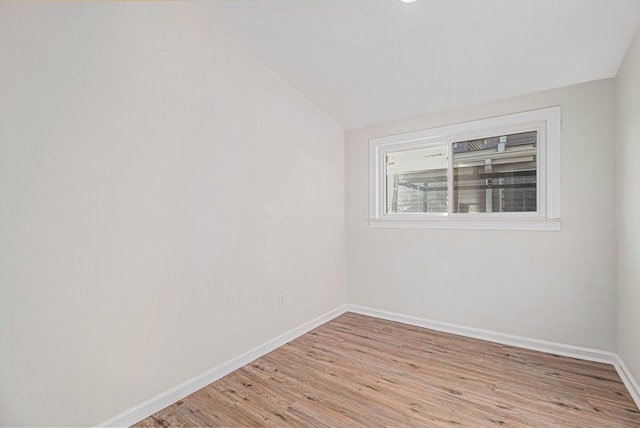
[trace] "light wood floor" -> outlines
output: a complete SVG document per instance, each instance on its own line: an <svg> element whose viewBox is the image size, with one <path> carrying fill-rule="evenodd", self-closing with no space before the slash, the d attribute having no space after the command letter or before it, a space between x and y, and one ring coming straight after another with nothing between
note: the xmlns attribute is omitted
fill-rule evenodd
<svg viewBox="0 0 640 428"><path fill-rule="evenodd" d="M478 427L640 427L640 413L612 366L536 352L433 331L351 313L347 313L283 346L140 422L136 427L167 426L364 427L446 427L455 426Z"/></svg>

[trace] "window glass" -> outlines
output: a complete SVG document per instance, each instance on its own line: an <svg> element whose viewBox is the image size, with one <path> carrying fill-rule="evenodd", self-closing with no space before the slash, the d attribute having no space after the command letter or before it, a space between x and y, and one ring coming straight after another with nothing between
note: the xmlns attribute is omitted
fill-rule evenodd
<svg viewBox="0 0 640 428"><path fill-rule="evenodd" d="M537 131L522 133L457 142L452 144L453 162L453 213L464 213L537 212Z"/></svg>
<svg viewBox="0 0 640 428"><path fill-rule="evenodd" d="M386 213L446 213L448 192L447 181L448 160L447 153L447 146L441 146L422 148L411 150L387 153L385 161L386 167Z"/></svg>

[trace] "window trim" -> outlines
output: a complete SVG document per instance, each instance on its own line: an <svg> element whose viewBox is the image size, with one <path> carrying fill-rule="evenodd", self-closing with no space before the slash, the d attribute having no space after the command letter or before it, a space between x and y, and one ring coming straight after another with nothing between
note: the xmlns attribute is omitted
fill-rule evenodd
<svg viewBox="0 0 640 428"><path fill-rule="evenodd" d="M371 139L369 143L369 226L373 228L414 228L494 230L539 230L560 231L561 224L561 108L558 106L460 123ZM471 139L536 130L538 132L537 163L537 212L499 213L385 213L385 153L438 145L447 145L449 154L449 169L454 164L451 149L452 143ZM452 176L448 175L448 192L452 192Z"/></svg>

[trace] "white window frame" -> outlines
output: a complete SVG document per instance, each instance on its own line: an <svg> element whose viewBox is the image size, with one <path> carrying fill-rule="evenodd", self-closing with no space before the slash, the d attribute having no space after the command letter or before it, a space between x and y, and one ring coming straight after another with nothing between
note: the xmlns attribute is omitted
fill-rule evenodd
<svg viewBox="0 0 640 428"><path fill-rule="evenodd" d="M369 182L370 192L369 226L373 228L423 228L446 229L528 230L560 231L561 224L561 108L557 106L548 108L473 121L373 139L369 140L370 176ZM448 213L385 213L386 189L386 166L385 161L387 153L434 146L446 145L448 149L448 200L453 202L453 165L452 146L454 142L492 137L530 131L537 131L537 212L489 213L453 213L450 207Z"/></svg>

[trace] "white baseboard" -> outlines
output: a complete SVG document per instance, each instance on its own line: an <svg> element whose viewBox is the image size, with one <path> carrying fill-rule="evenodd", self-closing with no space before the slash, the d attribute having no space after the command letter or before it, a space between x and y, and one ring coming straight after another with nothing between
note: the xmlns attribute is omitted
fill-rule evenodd
<svg viewBox="0 0 640 428"><path fill-rule="evenodd" d="M127 427L182 399L192 393L236 370L256 359L293 340L311 330L346 312L346 304L295 328L267 342L209 370L146 401L99 424L98 427Z"/></svg>
<svg viewBox="0 0 640 428"><path fill-rule="evenodd" d="M352 312L425 328L502 344L580 359L610 364L614 364L619 357L615 354L610 352L552 342L496 332L468 327L419 318L370 308L353 305L347 305L347 310Z"/></svg>
<svg viewBox="0 0 640 428"><path fill-rule="evenodd" d="M617 361L613 364L617 372L630 394L634 401L640 410L640 387L626 366L621 358L617 355Z"/></svg>

